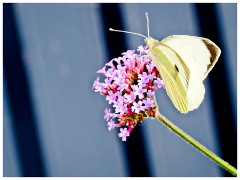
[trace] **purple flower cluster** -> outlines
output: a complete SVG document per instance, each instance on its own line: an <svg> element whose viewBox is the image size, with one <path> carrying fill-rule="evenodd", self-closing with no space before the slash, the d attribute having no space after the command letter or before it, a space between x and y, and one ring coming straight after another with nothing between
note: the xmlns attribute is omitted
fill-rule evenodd
<svg viewBox="0 0 240 180"><path fill-rule="evenodd" d="M122 138L122 141L126 141L126 137L130 136L131 132L137 123L142 123L145 117L154 117L157 109L157 105L155 104L155 100L154 91L160 88L164 88L163 82L160 78L160 75L157 69L148 55L148 47L139 46L137 50L140 53L136 54L134 50L129 50L121 54L124 56L113 59L104 66L98 73L102 73L105 77L104 82L99 82L99 76L94 82L93 87L95 90L95 92L100 92L101 95L105 95L108 102L113 105L115 112L111 114L111 110L106 108L104 118L107 122L108 130L110 131L116 127L120 127L120 133L117 135ZM114 118L118 118L119 123L117 125L114 121Z"/></svg>

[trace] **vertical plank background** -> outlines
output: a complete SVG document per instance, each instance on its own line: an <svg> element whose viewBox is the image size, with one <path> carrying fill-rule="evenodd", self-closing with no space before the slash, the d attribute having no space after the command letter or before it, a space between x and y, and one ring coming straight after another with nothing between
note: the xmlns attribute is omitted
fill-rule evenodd
<svg viewBox="0 0 240 180"><path fill-rule="evenodd" d="M96 71L112 58L107 44L106 33L113 33L110 37L114 37L114 32L107 31L108 27L103 24L102 15L102 5L94 3L74 4L69 3L63 4L20 4L13 4L16 25L21 47L21 54L28 78L34 112L36 116L36 124L44 165L46 169L46 176L57 177L111 177L138 176L137 171L132 165L132 160L126 153L130 153L130 148L135 151L134 147L126 146L117 136L117 132L108 132L105 120L103 118L105 108L109 106L104 97L99 95L92 90L92 84L98 75ZM142 142L146 150L143 155L146 160L145 165L149 171L144 175L163 177L215 177L228 176L218 166L191 147L157 121L148 119L144 125L138 127L143 135ZM160 40L170 35L177 34L184 34L200 36L201 32L197 19L195 4L131 3L118 4L121 22L125 30L146 34L146 25L145 12L149 12L150 24L150 33L152 37ZM185 131L218 155L222 157L222 152L214 112L209 79L204 82L206 89L205 99L199 109L186 115L181 114L174 108L165 91L161 89L157 94L160 112ZM237 93L236 89L237 73L236 64L237 60L236 39L236 4L219 4L216 6L221 30L221 40L224 45L228 62L227 69L228 85L231 95L230 97L233 109L236 115L236 99ZM17 144L12 125L13 120L6 83L4 82L3 150L3 175L7 177L18 176L24 176L22 169L23 164L19 158L20 154L17 149ZM125 34L123 38L127 49L134 49L145 43L141 37ZM116 41L116 48L122 46ZM235 126L237 123L236 116L234 116ZM107 8L115 6L110 4ZM142 158L140 153L137 158Z"/></svg>

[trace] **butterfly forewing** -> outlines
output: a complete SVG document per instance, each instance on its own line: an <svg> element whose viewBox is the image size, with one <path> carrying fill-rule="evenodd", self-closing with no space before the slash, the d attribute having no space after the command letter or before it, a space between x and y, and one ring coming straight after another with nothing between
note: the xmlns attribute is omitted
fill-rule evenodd
<svg viewBox="0 0 240 180"><path fill-rule="evenodd" d="M204 80L208 74L212 69L216 63L220 55L221 51L219 47L209 39L200 37L185 35L172 35L160 41L170 47L182 58L189 69L192 77L193 76L194 76L202 80Z"/></svg>

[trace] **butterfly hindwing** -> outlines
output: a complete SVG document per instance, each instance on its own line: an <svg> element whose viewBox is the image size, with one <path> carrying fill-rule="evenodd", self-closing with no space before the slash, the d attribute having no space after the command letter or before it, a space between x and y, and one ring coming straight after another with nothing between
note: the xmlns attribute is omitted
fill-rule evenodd
<svg viewBox="0 0 240 180"><path fill-rule="evenodd" d="M189 74L183 72L188 72L188 70L183 61L182 63L181 60L174 51L165 45L161 43L157 43L151 50L149 56L150 54L150 57L154 62L156 66L159 71L164 82L167 93L171 100L175 106L180 112L184 113L188 112L187 90L187 86L189 79Z"/></svg>

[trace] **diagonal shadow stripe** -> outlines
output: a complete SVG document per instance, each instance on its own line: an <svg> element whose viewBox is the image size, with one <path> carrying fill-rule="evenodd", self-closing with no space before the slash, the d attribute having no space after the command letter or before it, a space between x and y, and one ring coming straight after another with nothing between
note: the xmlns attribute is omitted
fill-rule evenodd
<svg viewBox="0 0 240 180"><path fill-rule="evenodd" d="M20 162L22 176L31 177L39 177L46 176L46 172L43 160L36 124L36 120L33 108L32 98L30 92L29 83L24 64L21 54L21 47L16 25L14 13L14 4L8 3L4 3L3 6L3 71L9 97L8 96L12 116L15 139L19 158Z"/></svg>
<svg viewBox="0 0 240 180"><path fill-rule="evenodd" d="M123 51L124 53L127 49L127 44L123 33L113 33L108 30L109 28L122 29L124 30L123 21L121 13L122 13L120 6L117 2L112 4L104 3L100 5L100 12L104 29L103 28L104 35L106 39L106 48L108 52L108 58L109 60L120 56ZM147 177L152 176L148 164L148 158L146 152L146 147L144 142L143 133L140 126L136 126L131 134L130 138L128 138L127 142L121 142L122 146L124 146L124 153L126 165L129 176L134 177Z"/></svg>
<svg viewBox="0 0 240 180"><path fill-rule="evenodd" d="M195 4L196 16L197 16L199 28L201 32L202 36L210 39L218 45L222 49L222 53L218 62L215 69L210 73L209 77L212 97L214 105L215 117L216 120L215 123L217 126L218 134L220 141L221 150L222 154L222 158L233 166L237 167L237 146L236 129L234 125L234 117L237 117L234 112L231 101L229 88L227 82L227 75L225 65L226 61L227 63L227 58L224 49L224 47L219 29L221 27L219 23L221 22L216 9L216 4L212 3L201 3ZM224 176L233 176L226 171L223 171Z"/></svg>

